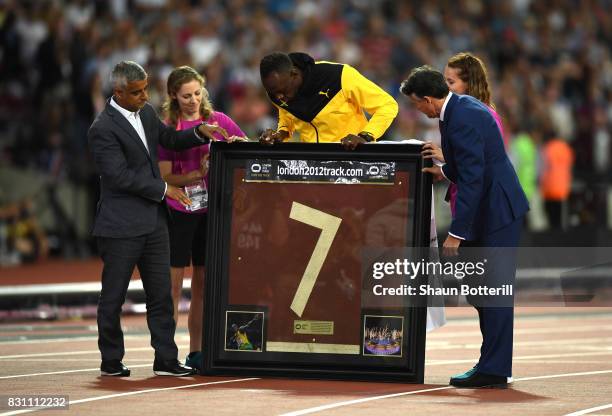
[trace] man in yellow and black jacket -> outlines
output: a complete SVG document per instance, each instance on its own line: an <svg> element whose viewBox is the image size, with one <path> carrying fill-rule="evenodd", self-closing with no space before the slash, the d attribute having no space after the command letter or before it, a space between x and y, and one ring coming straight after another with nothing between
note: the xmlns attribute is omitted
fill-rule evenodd
<svg viewBox="0 0 612 416"><path fill-rule="evenodd" d="M291 137L295 131L299 133L300 141L317 143L341 141L346 148L353 149L360 143L375 141L383 135L398 113L398 104L387 92L366 78L350 65L323 61L315 62L313 58L304 53L286 53L275 52L264 57L260 63L260 73L263 85L272 103L278 108L279 120L277 131L268 129L260 137L260 143L269 144L281 142ZM368 121L365 111L371 116Z"/></svg>

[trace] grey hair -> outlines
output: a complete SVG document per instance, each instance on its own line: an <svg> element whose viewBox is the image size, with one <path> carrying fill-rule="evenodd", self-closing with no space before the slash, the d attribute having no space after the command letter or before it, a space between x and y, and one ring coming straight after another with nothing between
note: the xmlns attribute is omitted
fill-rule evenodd
<svg viewBox="0 0 612 416"><path fill-rule="evenodd" d="M137 63L132 61L121 61L115 65L112 71L110 79L113 88L125 88L129 82L137 81L141 81L147 78L147 74L143 67Z"/></svg>

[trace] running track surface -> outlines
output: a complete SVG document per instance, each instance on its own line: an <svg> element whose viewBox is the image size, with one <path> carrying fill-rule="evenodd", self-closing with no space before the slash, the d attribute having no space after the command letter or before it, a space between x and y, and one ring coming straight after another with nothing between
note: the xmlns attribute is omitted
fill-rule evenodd
<svg viewBox="0 0 612 416"><path fill-rule="evenodd" d="M124 379L100 377L95 321L36 322L0 325L0 395L18 396L23 395L69 395L69 411L37 411L36 414L115 415L161 415L295 415L310 414L333 415L473 415L612 415L612 308L516 308L514 362L514 382L508 390L458 390L448 386L449 376L469 369L477 358L481 340L475 311L470 308L449 308L447 312L449 324L427 335L425 385L234 377L207 377L171 378L154 376L151 370L153 355L144 316L124 317L127 353L124 362L132 369L132 376ZM180 316L176 339L183 358L188 351L188 337L185 330L186 316ZM18 414L4 406L0 414Z"/></svg>

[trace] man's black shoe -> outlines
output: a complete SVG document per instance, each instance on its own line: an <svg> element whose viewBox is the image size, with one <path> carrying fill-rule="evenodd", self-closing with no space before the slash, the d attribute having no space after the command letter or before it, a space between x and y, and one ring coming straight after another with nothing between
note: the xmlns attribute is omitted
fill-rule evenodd
<svg viewBox="0 0 612 416"><path fill-rule="evenodd" d="M104 376L126 377L130 376L130 370L119 360L103 360L100 367L101 375Z"/></svg>
<svg viewBox="0 0 612 416"><path fill-rule="evenodd" d="M496 388L503 389L507 388L507 377L504 376L490 375L478 372L475 372L469 376L464 378L456 377L451 378L449 384L458 388Z"/></svg>
<svg viewBox="0 0 612 416"><path fill-rule="evenodd" d="M180 363L177 359L171 360L163 360L155 359L153 369L155 374L161 376L178 376L176 377L188 376L196 374L196 371L190 367L184 365Z"/></svg>

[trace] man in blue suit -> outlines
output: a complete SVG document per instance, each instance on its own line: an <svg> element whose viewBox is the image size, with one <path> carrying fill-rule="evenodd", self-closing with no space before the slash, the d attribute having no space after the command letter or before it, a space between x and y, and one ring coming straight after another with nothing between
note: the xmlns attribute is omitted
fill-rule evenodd
<svg viewBox="0 0 612 416"><path fill-rule="evenodd" d="M428 66L422 66L412 70L408 78L402 84L400 89L419 111L431 118L439 118L442 149L445 161L444 166L424 167L423 171L433 174L435 180L447 179L458 185L456 211L443 247L445 255L457 255L459 246L484 247L487 254L496 253L487 266L486 285L496 282L513 283L516 271L515 251L519 241L522 219L529 209L527 199L520 185L516 174L505 152L502 136L495 120L485 105L471 96L454 94L449 91L442 73ZM506 388L512 370L513 308L511 304L500 307L495 299L477 299L469 299L478 311L483 340L480 359L475 367L463 374L451 377L450 385L468 388L489 387ZM505 247L500 254L499 247Z"/></svg>

